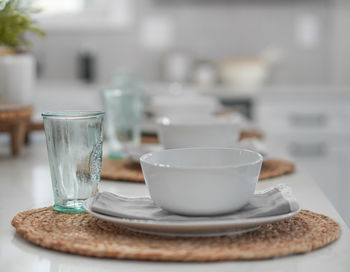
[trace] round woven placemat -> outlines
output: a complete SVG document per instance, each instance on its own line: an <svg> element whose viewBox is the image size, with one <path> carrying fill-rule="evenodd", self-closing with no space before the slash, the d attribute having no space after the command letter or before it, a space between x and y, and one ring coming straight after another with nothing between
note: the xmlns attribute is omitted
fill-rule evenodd
<svg viewBox="0 0 350 272"><path fill-rule="evenodd" d="M277 177L288 174L292 173L295 171L295 167L294 163L275 159L267 159L269 160L264 160L262 166L259 178L259 180L262 180Z"/></svg>
<svg viewBox="0 0 350 272"><path fill-rule="evenodd" d="M340 234L340 226L327 216L304 210L294 217L281 221L261 226L258 230L248 233L238 235L204 238L182 238L157 236L133 232L119 225L100 220L87 213L79 214L71 214L57 213L49 207L20 213L13 218L12 225L23 235L24 239L40 246L60 251L76 254L96 257L145 260L170 261L188 261L195 262L248 259L263 259L299 253L306 253L329 244L338 238Z"/></svg>
<svg viewBox="0 0 350 272"><path fill-rule="evenodd" d="M239 140L242 140L248 138L255 138L262 139L263 137L263 133L257 130L242 130L240 134ZM159 142L158 138L156 134L152 135L148 134L150 135L143 135L141 138L141 142L145 144L158 144Z"/></svg>
<svg viewBox="0 0 350 272"><path fill-rule="evenodd" d="M104 157L102 162L101 177L102 179L117 180L129 181L140 182L144 182L144 178L143 176L141 167L139 163L128 160L122 159L112 159Z"/></svg>
<svg viewBox="0 0 350 272"><path fill-rule="evenodd" d="M144 182L144 178L142 172L140 164L132 161L121 159L115 159L103 158L102 164L101 177L103 179L116 180L127 181L140 182ZM294 163L278 160L264 160L260 173L259 180L261 180L280 176L294 172L295 167Z"/></svg>
<svg viewBox="0 0 350 272"><path fill-rule="evenodd" d="M263 137L263 133L257 130L242 130L240 134L240 136L239 140L242 140L248 138L255 138L262 139Z"/></svg>

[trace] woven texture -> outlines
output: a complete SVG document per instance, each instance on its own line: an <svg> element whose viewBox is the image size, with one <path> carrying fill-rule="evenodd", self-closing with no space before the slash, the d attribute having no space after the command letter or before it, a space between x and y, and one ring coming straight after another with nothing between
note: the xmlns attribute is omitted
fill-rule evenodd
<svg viewBox="0 0 350 272"><path fill-rule="evenodd" d="M242 140L248 138L255 138L262 139L263 137L263 133L259 131L255 130L242 130L240 134L240 139L238 140Z"/></svg>
<svg viewBox="0 0 350 272"><path fill-rule="evenodd" d="M185 261L198 262L249 259L263 259L299 253L306 253L329 244L338 238L340 234L340 228L338 224L327 216L304 210L294 217L281 221L261 226L258 230L244 234L218 237L202 238L184 238L166 237L143 234L130 231L120 226L96 218L86 213L80 214L67 214L54 212L51 207L27 211L20 213L13 218L12 224L26 240L43 247L70 253L95 257L163 261Z"/></svg>
<svg viewBox="0 0 350 272"><path fill-rule="evenodd" d="M277 177L288 174L292 173L295 171L295 167L294 163L280 160L276 160L271 159L267 160L264 160L262 166L259 178L259 180L262 180Z"/></svg>
<svg viewBox="0 0 350 272"><path fill-rule="evenodd" d="M128 160L103 158L101 174L101 178L106 179L113 180L117 180L139 182L144 182L144 179L141 168L139 163L133 162ZM261 174L260 172L259 180L261 180L280 176L294 172L295 167L293 163L279 160L265 160L262 165Z"/></svg>
<svg viewBox="0 0 350 272"><path fill-rule="evenodd" d="M255 138L262 139L263 137L263 136L262 132L255 130L242 130L240 134L239 140L242 140L248 138ZM157 135L143 135L141 139L141 142L147 144L155 144L159 143L159 141Z"/></svg>
<svg viewBox="0 0 350 272"><path fill-rule="evenodd" d="M115 159L103 158L102 165L101 174L101 178L105 179L116 180L130 181L139 182L144 182L144 178L143 176L141 167L139 163L127 160L119 159Z"/></svg>

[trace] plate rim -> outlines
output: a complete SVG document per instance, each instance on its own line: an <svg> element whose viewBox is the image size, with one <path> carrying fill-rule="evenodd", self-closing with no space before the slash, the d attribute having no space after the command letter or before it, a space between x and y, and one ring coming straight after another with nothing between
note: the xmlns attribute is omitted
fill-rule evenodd
<svg viewBox="0 0 350 272"><path fill-rule="evenodd" d="M148 227L152 227L153 226L158 228L161 227L167 228L170 227L188 228L199 227L205 228L206 227L230 227L248 225L248 226L265 224L274 222L282 220L289 218L298 214L301 210L299 203L297 203L298 207L295 211L279 215L256 218L235 219L227 220L223 220L193 221L178 222L168 221L157 221L149 219L139 219L123 218L102 214L93 211L89 208L94 197L91 197L83 202L83 206L86 212L96 217L110 222L123 224L124 225L140 226L145 225Z"/></svg>

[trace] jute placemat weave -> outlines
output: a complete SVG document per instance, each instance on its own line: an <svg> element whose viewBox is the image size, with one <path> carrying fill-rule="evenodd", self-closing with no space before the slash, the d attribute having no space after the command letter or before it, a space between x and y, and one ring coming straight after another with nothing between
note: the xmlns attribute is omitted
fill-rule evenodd
<svg viewBox="0 0 350 272"><path fill-rule="evenodd" d="M259 180L262 180L277 177L288 174L292 173L295 171L295 167L294 163L275 159L267 159L269 160L264 160L262 166L259 178Z"/></svg>
<svg viewBox="0 0 350 272"><path fill-rule="evenodd" d="M102 161L101 178L103 179L116 180L129 181L140 182L144 182L144 179L141 167L139 163L128 160L122 159L112 159L104 157Z"/></svg>
<svg viewBox="0 0 350 272"><path fill-rule="evenodd" d="M261 226L258 230L248 233L238 235L204 238L182 238L157 236L133 232L119 225L100 220L87 213L77 214L67 214L54 212L51 207L21 212L13 218L12 224L23 237L28 241L43 247L70 253L95 257L163 261L201 262L248 259L263 259L299 253L306 253L329 244L338 238L341 232L339 224L326 216L309 211L303 209L298 215L285 220Z"/></svg>
<svg viewBox="0 0 350 272"><path fill-rule="evenodd" d="M144 178L142 172L140 164L132 161L121 159L115 159L103 158L102 164L101 177L102 179L117 180L139 182L144 182ZM259 180L261 180L280 176L294 172L295 167L294 163L278 160L264 160L260 173Z"/></svg>
<svg viewBox="0 0 350 272"><path fill-rule="evenodd" d="M257 130L242 130L240 134L240 136L239 140L242 140L248 138L255 138L262 139L264 137L263 133Z"/></svg>

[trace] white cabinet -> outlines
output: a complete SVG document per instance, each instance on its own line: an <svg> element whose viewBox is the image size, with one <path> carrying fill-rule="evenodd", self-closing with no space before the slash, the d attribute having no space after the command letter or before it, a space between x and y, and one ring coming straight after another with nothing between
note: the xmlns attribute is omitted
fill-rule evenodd
<svg viewBox="0 0 350 272"><path fill-rule="evenodd" d="M295 160L297 167L301 167L308 171L337 209L350 227L350 190L350 95L330 93L328 94L315 92L310 94L301 93L287 94L268 94L260 96L256 103L255 113L255 117L259 125L264 131L269 142L277 144L284 147Z"/></svg>
<svg viewBox="0 0 350 272"><path fill-rule="evenodd" d="M321 94L316 93L308 94L299 93L291 94L280 94L268 93L257 98L255 117L261 125L262 123L267 131L274 134L302 133L329 134L339 134L350 133L350 90L349 96L333 94Z"/></svg>

